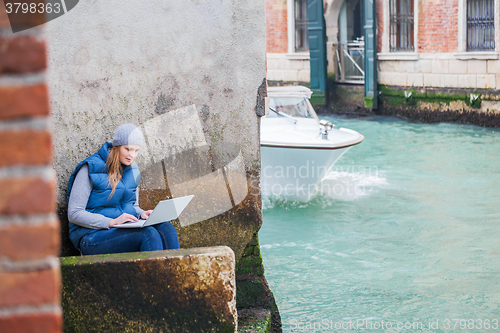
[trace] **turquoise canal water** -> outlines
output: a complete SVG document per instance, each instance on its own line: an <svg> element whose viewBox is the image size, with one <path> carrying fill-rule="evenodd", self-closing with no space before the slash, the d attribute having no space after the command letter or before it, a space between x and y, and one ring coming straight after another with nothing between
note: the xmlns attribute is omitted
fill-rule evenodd
<svg viewBox="0 0 500 333"><path fill-rule="evenodd" d="M467 125L447 124L417 124L390 117L372 117L359 119L327 118L338 126L353 129L365 135L365 141L346 153L327 176L335 191L325 194L306 204L264 199L264 222L259 235L266 277L275 296L282 318L284 332L382 332L500 332L500 131Z"/></svg>

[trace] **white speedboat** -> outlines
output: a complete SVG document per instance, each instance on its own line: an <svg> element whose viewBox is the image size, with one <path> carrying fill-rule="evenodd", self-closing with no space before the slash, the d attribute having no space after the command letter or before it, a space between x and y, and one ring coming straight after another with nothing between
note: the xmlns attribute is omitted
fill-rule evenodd
<svg viewBox="0 0 500 333"><path fill-rule="evenodd" d="M269 112L266 116L261 118L261 187L263 196L303 202L308 201L321 192L331 190L322 188L320 184L322 179L340 157L353 146L363 141L364 136L353 130L342 128L336 128L331 122L319 119L309 100L313 91L305 87L297 86L290 87L268 87L269 105Z"/></svg>

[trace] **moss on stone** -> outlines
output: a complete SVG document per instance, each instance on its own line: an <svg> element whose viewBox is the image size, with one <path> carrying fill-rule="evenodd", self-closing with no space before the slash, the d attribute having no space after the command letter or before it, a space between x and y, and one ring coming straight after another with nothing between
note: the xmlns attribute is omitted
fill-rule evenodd
<svg viewBox="0 0 500 333"><path fill-rule="evenodd" d="M238 333L269 333L271 329L271 318L270 311L265 309L251 309L249 310L242 310L238 312Z"/></svg>
<svg viewBox="0 0 500 333"><path fill-rule="evenodd" d="M321 93L313 93L310 99L311 104L325 105L325 94Z"/></svg>
<svg viewBox="0 0 500 333"><path fill-rule="evenodd" d="M364 99L365 103L365 107L370 108L374 107L373 106L373 97L367 96L365 96Z"/></svg>
<svg viewBox="0 0 500 333"><path fill-rule="evenodd" d="M435 90L429 90L425 89L420 91L414 89L398 88L398 89L380 85L382 86L379 86L380 98L383 102L393 106L404 106L405 104L409 104L413 105L417 102L432 103L443 103L448 105L453 101L467 101L467 94L453 93L454 92L447 93ZM410 97L408 93L411 93Z"/></svg>
<svg viewBox="0 0 500 333"><path fill-rule="evenodd" d="M264 269L262 261L262 257L260 251L260 247L258 243L258 237L255 233L254 236L250 242L247 245L243 251L242 257L240 259L237 263L236 268L236 275L249 274L254 274L261 277L264 273Z"/></svg>
<svg viewBox="0 0 500 333"><path fill-rule="evenodd" d="M236 295L236 303L238 309L263 308L267 309L271 312L272 332L281 332L281 319L273 296L268 286L264 276L264 271L258 238L258 234L254 233L252 239L247 245L243 251L242 256L236 265L236 280L237 284Z"/></svg>

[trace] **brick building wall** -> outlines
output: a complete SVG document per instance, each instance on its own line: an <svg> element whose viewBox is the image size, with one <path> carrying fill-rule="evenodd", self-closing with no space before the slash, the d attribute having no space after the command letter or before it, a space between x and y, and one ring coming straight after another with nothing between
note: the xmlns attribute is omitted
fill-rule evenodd
<svg viewBox="0 0 500 333"><path fill-rule="evenodd" d="M286 0L266 0L265 6L266 24L266 52L271 53L285 53L288 51L287 28L287 7Z"/></svg>
<svg viewBox="0 0 500 333"><path fill-rule="evenodd" d="M377 52L381 52L382 50L382 37L384 33L384 17L383 4L383 0L377 0L376 3L376 13L377 17L376 21L377 27Z"/></svg>
<svg viewBox="0 0 500 333"><path fill-rule="evenodd" d="M445 1L439 0L419 0L418 29L418 39L417 52L429 53L438 52L458 52L458 0L449 0Z"/></svg>
<svg viewBox="0 0 500 333"><path fill-rule="evenodd" d="M0 333L22 333L26 332L53 333L62 331L62 317L60 307L60 271L57 257L60 243L59 223L55 214L55 175L52 168L52 146L49 120L50 114L47 87L45 83L46 57L46 48L42 29L36 28L14 34L11 30L3 2L0 2L0 150L2 156L0 163L0 186L2 190L0 197Z"/></svg>
<svg viewBox="0 0 500 333"><path fill-rule="evenodd" d="M500 12L497 8L495 15L495 51L483 52L467 52L465 44L467 27L465 21L467 0L415 0L414 14L415 24L415 52L389 52L389 0L377 0L378 48L378 83L385 85L406 87L476 89L500 89L500 23ZM498 106L491 106L484 102L485 110L498 110ZM500 0L495 0L495 9L499 6Z"/></svg>
<svg viewBox="0 0 500 333"><path fill-rule="evenodd" d="M273 85L273 81L296 82L307 84L310 80L310 75L309 52L294 52L293 31L288 31L293 24L289 20L293 20L294 0L265 0L266 31L267 75L267 80Z"/></svg>

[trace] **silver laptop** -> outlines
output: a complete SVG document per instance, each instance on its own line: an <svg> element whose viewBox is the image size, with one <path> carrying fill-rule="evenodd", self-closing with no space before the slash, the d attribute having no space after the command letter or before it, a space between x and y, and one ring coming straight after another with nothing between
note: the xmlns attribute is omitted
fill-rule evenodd
<svg viewBox="0 0 500 333"><path fill-rule="evenodd" d="M147 219L141 219L136 222L126 222L122 224L115 225L112 227L121 228L140 228L176 219L182 212L189 203L194 196L193 194L186 196L160 201Z"/></svg>

